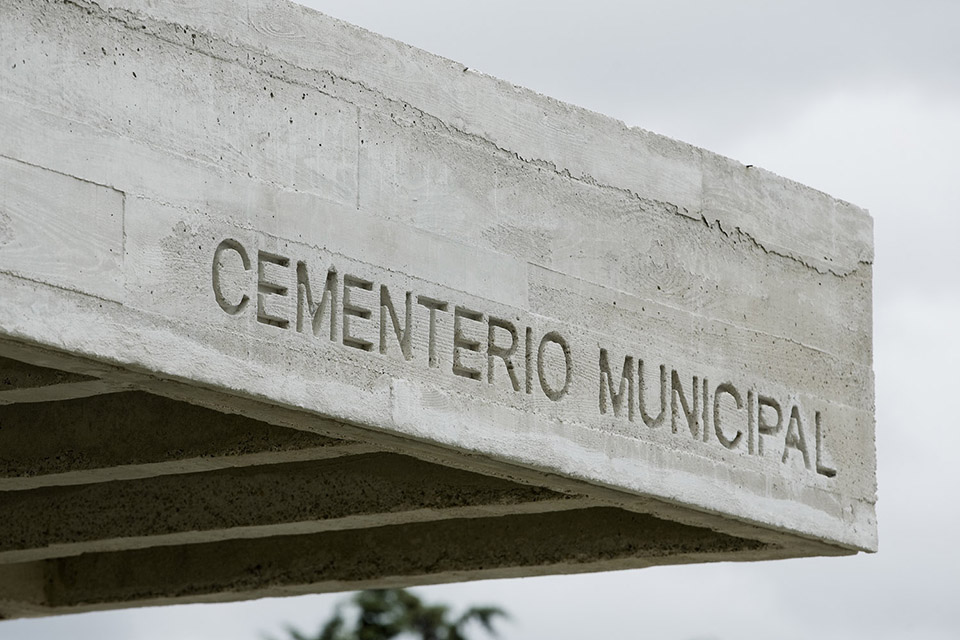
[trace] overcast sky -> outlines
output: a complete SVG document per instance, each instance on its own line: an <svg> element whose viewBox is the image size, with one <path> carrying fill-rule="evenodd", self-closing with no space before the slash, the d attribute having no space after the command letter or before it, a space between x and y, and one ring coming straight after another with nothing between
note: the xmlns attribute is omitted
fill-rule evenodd
<svg viewBox="0 0 960 640"><path fill-rule="evenodd" d="M960 1L905 2L641 1L442 0L414 1L311 0L303 4L529 88L768 169L869 209L876 220L875 325L880 553L856 557L670 567L583 576L480 582L419 590L428 598L459 604L487 602L503 605L514 615L501 636L508 639L650 638L659 640L960 639L960 498L958 391L960 275L960 161ZM227 605L200 605L0 623L0 638L256 639L269 632L281 638L284 621L313 632L340 596L332 595Z"/></svg>

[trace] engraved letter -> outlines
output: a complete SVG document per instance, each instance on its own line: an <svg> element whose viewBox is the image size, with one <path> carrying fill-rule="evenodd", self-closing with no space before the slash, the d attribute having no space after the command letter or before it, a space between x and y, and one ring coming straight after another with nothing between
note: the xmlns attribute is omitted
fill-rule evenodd
<svg viewBox="0 0 960 640"><path fill-rule="evenodd" d="M525 332L525 389L527 394L532 394L533 386L533 331L531 327L526 327Z"/></svg>
<svg viewBox="0 0 960 640"><path fill-rule="evenodd" d="M494 375L494 358L498 357L503 360L514 391L520 391L520 385L512 358L516 351L519 343L518 335L515 325L509 321L489 316L487 348L488 362L488 383L492 384ZM511 344L508 349L495 344L495 328L503 329L509 332L511 337Z"/></svg>
<svg viewBox="0 0 960 640"><path fill-rule="evenodd" d="M380 340L379 349L381 354L387 354L387 315L389 314L395 334L399 343L404 359L408 361L413 358L411 345L412 335L412 293L408 291L405 295L405 326L401 333L399 320L393 305L386 286L381 284L380 293Z"/></svg>
<svg viewBox="0 0 960 640"><path fill-rule="evenodd" d="M567 393L572 379L572 358L568 343L560 334L555 331L551 331L541 339L537 356L537 369L541 388L547 397L553 401L558 401ZM545 348L548 343L554 343L561 347L565 361L565 380L563 388L559 391L552 389L546 379L544 369L544 354Z"/></svg>
<svg viewBox="0 0 960 640"><path fill-rule="evenodd" d="M460 358L460 350L464 349L476 352L480 351L480 341L464 337L461 326L461 317L478 322L482 322L484 314L456 305L454 315L453 365L453 374L476 380L480 379L481 375L479 370L464 366Z"/></svg>
<svg viewBox="0 0 960 640"><path fill-rule="evenodd" d="M639 404L640 416L648 428L655 428L661 426L665 420L666 416L667 403L668 385L666 369L664 365L660 365L659 369L660 373L660 412L655 419L647 414L645 403L645 392L646 388L644 376L644 364L642 358L638 364Z"/></svg>
<svg viewBox="0 0 960 640"><path fill-rule="evenodd" d="M338 276L335 268L331 266L327 273L326 280L319 305L315 305L306 263L300 260L297 264L297 321L296 328L298 332L304 332L304 318L310 316L313 335L319 336L323 312L329 306L330 321L329 326L329 337L332 342L336 339L337 302Z"/></svg>
<svg viewBox="0 0 960 640"><path fill-rule="evenodd" d="M610 368L607 349L601 348L599 360L600 374L600 385L599 406L601 414L606 414L608 405L607 397L609 393L614 415L620 418L624 397L626 393L628 408L628 419L633 422L634 416L634 397L633 356L625 355L619 386L619 391L614 391L613 377Z"/></svg>
<svg viewBox="0 0 960 640"><path fill-rule="evenodd" d="M429 329L428 356L429 366L435 368L439 366L439 362L436 347L436 311L446 311L449 305L445 302L433 299L426 296L417 295L417 303L425 307L429 310Z"/></svg>
<svg viewBox="0 0 960 640"><path fill-rule="evenodd" d="M693 375L693 384L692 388L693 402L692 409L689 405L683 391L678 374L676 370L672 370L671 375L671 399L672 431L676 433L678 431L677 422L679 412L677 398L687 420L689 430L695 438L699 435L699 408L698 377Z"/></svg>
<svg viewBox="0 0 960 640"><path fill-rule="evenodd" d="M835 477L837 473L835 469L828 467L822 463L823 454L822 453L822 435L821 412L815 412L816 436L816 470L818 474L828 477Z"/></svg>
<svg viewBox="0 0 960 640"><path fill-rule="evenodd" d="M249 271L251 267L248 255L243 247L238 241L231 239L224 239L215 250L212 271L212 282L215 298L219 306L227 313L231 315L237 315L245 308L249 301L249 297L245 293L237 304L230 304L224 296L221 289L220 272L222 268L222 253L229 249L239 254L244 270Z"/></svg>
<svg viewBox="0 0 960 640"><path fill-rule="evenodd" d="M809 455L807 448L802 422L798 406L794 405L792 408L787 430L782 458L782 462L786 463L788 459L789 448L793 448L799 450L803 456L804 464L809 470L810 466Z"/></svg>
<svg viewBox="0 0 960 640"><path fill-rule="evenodd" d="M758 395L757 399L758 405L758 424L757 428L759 436L758 439L758 452L761 457L764 452L764 435L775 435L782 429L782 413L780 405L775 399L762 395ZM772 425L767 422L764 413L764 407L769 407L776 413L776 424Z"/></svg>
<svg viewBox="0 0 960 640"><path fill-rule="evenodd" d="M709 441L709 384L708 379L704 376L702 379L702 430L702 439L705 443Z"/></svg>
<svg viewBox="0 0 960 640"><path fill-rule="evenodd" d="M742 409L743 403L740 395L736 388L730 383L723 383L717 387L714 395L713 406L713 417L715 432L721 444L728 449L733 449L737 447L741 440L743 435L742 431L738 429L735 436L732 440L727 438L723 432L721 427L720 408L720 398L723 393L729 395L735 400L737 410Z"/></svg>
<svg viewBox="0 0 960 640"><path fill-rule="evenodd" d="M342 310L343 314L342 327L342 343L347 346L366 351L372 351L372 342L350 335L350 318L355 317L368 320L371 316L371 311L364 307L357 306L351 302L350 291L353 287L368 291L372 291L373 283L357 277L345 274L343 282Z"/></svg>
<svg viewBox="0 0 960 640"><path fill-rule="evenodd" d="M281 267L289 267L289 259L285 257L258 250L258 291L257 320L262 323L281 328L287 328L289 324L288 320L269 314L265 308L265 300L268 295L275 295L279 297L287 296L288 288L268 280L265 273L265 264L271 264Z"/></svg>

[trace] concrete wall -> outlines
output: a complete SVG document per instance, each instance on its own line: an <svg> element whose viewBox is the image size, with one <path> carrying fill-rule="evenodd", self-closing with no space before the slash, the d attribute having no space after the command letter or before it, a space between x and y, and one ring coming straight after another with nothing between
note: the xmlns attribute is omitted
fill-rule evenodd
<svg viewBox="0 0 960 640"><path fill-rule="evenodd" d="M876 548L871 296L872 226L865 211L774 175L547 98L289 3L251 0L242 12L227 0L0 1L0 294L1 418L19 426L0 458L0 510L11 524L0 537L0 599L9 615L390 584L643 566L653 563L848 553ZM337 530L356 529L375 539L377 526L395 527L396 551L331 568L325 558L296 574L291 550L282 558L255 540L287 535L292 546L359 544ZM529 549L497 547L506 532L557 532L573 537ZM259 514L257 489L286 484L289 508ZM404 549L424 535L449 562L441 567ZM191 558L182 576L150 578L172 552ZM422 482L445 485L448 498L424 496ZM63 527L66 506L74 511L85 526ZM269 558L277 573L250 577ZM112 433L140 434L119 443Z"/></svg>

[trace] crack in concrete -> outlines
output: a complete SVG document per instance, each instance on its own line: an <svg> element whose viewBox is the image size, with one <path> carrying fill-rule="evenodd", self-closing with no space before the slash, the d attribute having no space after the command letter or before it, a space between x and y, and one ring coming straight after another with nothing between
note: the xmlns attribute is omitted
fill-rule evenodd
<svg viewBox="0 0 960 640"><path fill-rule="evenodd" d="M712 224L701 212L700 220L705 227L712 229L716 228L727 239L744 240L751 245L765 254L779 257L799 264L822 275L830 275L841 279L854 274L863 266L871 266L873 261L860 259L855 266L843 271L822 267L808 262L799 256L767 247L748 232L737 226L731 231L725 230L722 225L722 221L716 218Z"/></svg>

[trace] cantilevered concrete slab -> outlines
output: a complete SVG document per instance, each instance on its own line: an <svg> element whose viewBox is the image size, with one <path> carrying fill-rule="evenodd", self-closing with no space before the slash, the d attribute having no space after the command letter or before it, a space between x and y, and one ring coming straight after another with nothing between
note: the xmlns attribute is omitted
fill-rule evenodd
<svg viewBox="0 0 960 640"><path fill-rule="evenodd" d="M177 602L217 601L352 588L641 567L659 564L846 554L876 550L871 297L872 227L865 211L777 176L528 91L289 3L161 0L0 0L0 615L14 617Z"/></svg>

